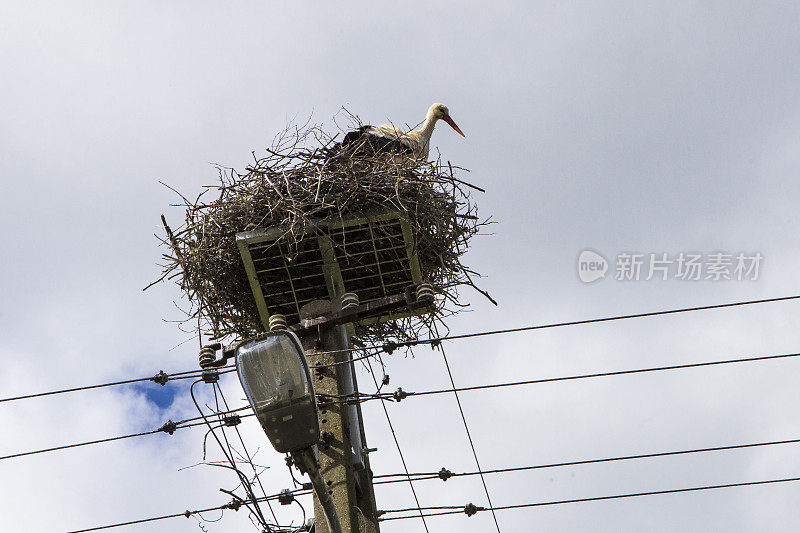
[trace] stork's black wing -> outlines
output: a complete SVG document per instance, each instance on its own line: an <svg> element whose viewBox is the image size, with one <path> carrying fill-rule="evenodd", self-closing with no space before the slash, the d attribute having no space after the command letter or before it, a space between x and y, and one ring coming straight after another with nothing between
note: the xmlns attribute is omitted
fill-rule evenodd
<svg viewBox="0 0 800 533"><path fill-rule="evenodd" d="M341 143L342 146L348 146L353 144L363 139L369 129L370 129L374 126L369 125L365 125L355 130L348 132Z"/></svg>
<svg viewBox="0 0 800 533"><path fill-rule="evenodd" d="M353 131L348 132L338 147L339 150L346 150L352 153L362 155L391 152L397 153L412 154L413 151L411 147L403 143L397 138L386 137L372 134L368 131L373 127L369 125L365 125Z"/></svg>

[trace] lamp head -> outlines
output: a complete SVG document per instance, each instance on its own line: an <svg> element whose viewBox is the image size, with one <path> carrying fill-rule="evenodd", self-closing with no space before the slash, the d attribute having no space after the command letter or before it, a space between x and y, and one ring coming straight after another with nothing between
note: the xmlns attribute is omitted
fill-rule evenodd
<svg viewBox="0 0 800 533"><path fill-rule="evenodd" d="M240 345L236 351L236 362L237 372L251 406L274 448L281 453L295 451L312 446L319 441L320 433L315 396L310 375L299 339L293 333L286 331L275 331Z"/></svg>

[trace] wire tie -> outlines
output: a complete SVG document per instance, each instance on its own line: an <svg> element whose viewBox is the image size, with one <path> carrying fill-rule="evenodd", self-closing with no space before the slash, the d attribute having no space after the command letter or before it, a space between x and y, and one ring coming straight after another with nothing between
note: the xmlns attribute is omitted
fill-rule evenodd
<svg viewBox="0 0 800 533"><path fill-rule="evenodd" d="M228 415L223 418L224 425L229 427L238 425L241 421L241 416L237 414L232 414L234 415Z"/></svg>
<svg viewBox="0 0 800 533"><path fill-rule="evenodd" d="M383 344L382 349L386 353L391 355L399 346L397 343L390 341Z"/></svg>
<svg viewBox="0 0 800 533"><path fill-rule="evenodd" d="M169 375L168 375L162 370L160 370L158 374L151 378L151 382L152 381L162 386L165 386L169 379Z"/></svg>
<svg viewBox="0 0 800 533"><path fill-rule="evenodd" d="M438 473L438 477L444 481L446 482L450 477L454 476L453 472L450 471L444 467L442 467L442 468Z"/></svg>
<svg viewBox="0 0 800 533"><path fill-rule="evenodd" d="M485 508L477 506L471 503L469 503L465 506L464 511L467 516L471 516L477 513L478 511L485 510Z"/></svg>
<svg viewBox="0 0 800 533"><path fill-rule="evenodd" d="M318 394L317 397L317 404L319 408L323 409L332 404L333 402L328 398L324 396Z"/></svg>
<svg viewBox="0 0 800 533"><path fill-rule="evenodd" d="M278 496L278 500L281 505L289 505L295 500L294 496L289 489L283 489Z"/></svg>
<svg viewBox="0 0 800 533"><path fill-rule="evenodd" d="M174 433L177 428L177 424L174 422L170 420L169 420L163 424L158 430L158 431L162 431L167 433L170 435L174 434Z"/></svg>
<svg viewBox="0 0 800 533"><path fill-rule="evenodd" d="M202 376L202 380L206 383L212 384L218 382L219 374L217 370L203 370Z"/></svg>
<svg viewBox="0 0 800 533"><path fill-rule="evenodd" d="M408 393L402 390L402 388L398 387L398 388L392 395L392 396L395 400L395 401L399 402L401 401L408 396Z"/></svg>
<svg viewBox="0 0 800 533"><path fill-rule="evenodd" d="M241 501L234 498L225 507L232 510L237 511L238 511L241 506Z"/></svg>

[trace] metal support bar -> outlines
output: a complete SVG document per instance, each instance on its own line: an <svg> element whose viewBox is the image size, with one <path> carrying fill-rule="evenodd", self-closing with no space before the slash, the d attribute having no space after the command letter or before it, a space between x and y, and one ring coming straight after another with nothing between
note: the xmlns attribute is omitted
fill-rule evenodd
<svg viewBox="0 0 800 533"><path fill-rule="evenodd" d="M343 533L337 511L332 498L328 492L328 488L321 474L312 448L308 448L297 452L293 452L292 457L295 463L301 470L309 475L315 495L315 508L317 503L322 507L329 533Z"/></svg>

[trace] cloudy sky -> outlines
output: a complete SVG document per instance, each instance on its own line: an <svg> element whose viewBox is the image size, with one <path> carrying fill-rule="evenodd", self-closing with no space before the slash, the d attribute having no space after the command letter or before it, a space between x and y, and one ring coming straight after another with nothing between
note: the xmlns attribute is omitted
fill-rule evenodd
<svg viewBox="0 0 800 533"><path fill-rule="evenodd" d="M330 128L343 105L369 123L417 124L433 101L445 102L467 138L442 125L433 138L443 157L471 170L469 180L487 190L475 197L482 215L496 219L491 235L476 238L466 262L486 276L481 283L501 304L496 308L476 294L465 293L473 308L447 323L457 333L800 294L797 205L800 193L800 8L792 2L579 2L330 3L306 2L42 2L4 3L0 8L0 174L2 181L0 299L0 397L196 368L197 342L174 326L183 297L172 284L141 291L157 275L159 215L181 219L160 179L190 195L216 180L214 162L241 169L289 122L310 117ZM798 360L790 359L463 393L461 399L483 468L490 469L800 437ZM64 531L224 504L236 483L227 471L199 465L204 431L199 428L0 462L0 530L34 532ZM456 384L464 386L800 351L800 332L793 317L800 305L792 301L449 342L445 346ZM800 483L783 484L498 511L500 531L795 531ZM486 476L493 503L498 506L800 476L800 454L796 444L743 450ZM147 387L120 387L0 404L1 455L153 429L167 420L196 416L184 382L157 393ZM444 394L387 405L410 471L475 470L454 397ZM758 280L697 280L666 279L634 280L614 280L621 253L661 254L762 254ZM421 391L449 386L441 353L420 346L412 357L386 356L392 387ZM380 404L368 401L363 408L375 474L399 473L402 468ZM416 483L421 505L487 505L479 478ZM268 493L291 487L288 471L252 419L245 419L242 435L267 470L261 478ZM490 513L427 519L430 532L494 530ZM601 253L610 266L605 278L588 285L578 278L577 257L585 248ZM397 509L414 505L407 483L377 487L378 508ZM219 522L202 524L208 532L255 532L244 512L228 512ZM197 518L181 518L127 528L143 532L198 532ZM419 519L383 523L385 532L425 531ZM231 403L241 404L243 393L230 374L221 383ZM274 508L283 523L299 523L303 513L295 506Z"/></svg>

